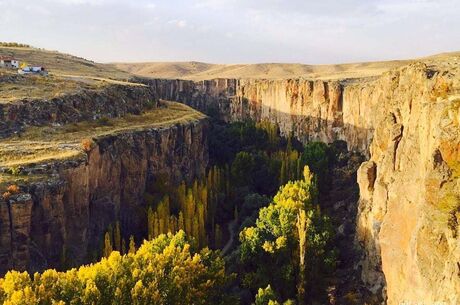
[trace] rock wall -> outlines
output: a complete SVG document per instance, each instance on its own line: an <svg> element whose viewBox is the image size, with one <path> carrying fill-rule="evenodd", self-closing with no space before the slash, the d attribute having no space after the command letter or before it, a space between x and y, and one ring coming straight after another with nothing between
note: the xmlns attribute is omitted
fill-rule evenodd
<svg viewBox="0 0 460 305"><path fill-rule="evenodd" d="M139 235L146 230L145 209L142 204L145 191L160 177L165 177L176 183L183 179L190 181L195 177L203 175L208 162L207 131L208 122L204 120L175 126L131 132L104 137L95 140L95 145L84 159L71 161L47 167L43 165L40 169L48 168L50 172L45 173L48 178L43 181L21 185L21 193L10 197L6 202L2 199L0 203L0 273L12 269L36 271L48 267L58 267L62 264L64 250L66 259L76 265L87 262L93 251L101 249L103 235L110 224L120 219L123 234L127 237L131 234Z"/></svg>
<svg viewBox="0 0 460 305"><path fill-rule="evenodd" d="M47 100L38 99L36 100L21 100L8 103L0 104L0 138L8 135L19 130L22 126L30 125L37 126L51 124L64 124L77 122L85 120L94 120L103 117L120 117L128 113L135 114L141 113L144 108L156 106L157 98L155 94L150 88L141 86L109 85L103 89L95 90L85 90L72 94Z"/></svg>
<svg viewBox="0 0 460 305"><path fill-rule="evenodd" d="M391 304L458 304L460 300L460 245L459 238L460 208L460 138L458 130L460 119L460 99L454 96L460 92L457 69L429 66L420 62L388 72L376 79L344 81L278 80L231 80L221 79L197 82L178 80L142 80L153 88L161 98L184 102L201 110L218 114L227 121L240 120L247 118L258 120L268 119L279 124L282 133L293 132L302 141L318 140L328 142L335 140L346 140L349 149L362 152L370 159L361 166L358 175L360 194L357 240L366 253L361 265L363 279L373 293L379 294Z"/></svg>
<svg viewBox="0 0 460 305"><path fill-rule="evenodd" d="M332 142L336 140L346 140L350 149L367 153L373 134L373 127L372 123L365 114L356 109L362 102L362 92L349 92L348 84L354 81L330 81L294 79L290 80L250 80L217 79L205 81L195 82L183 80L140 80L152 87L160 98L183 102L198 109L211 114L218 113L225 121L236 121L250 118L257 121L269 120L279 125L281 133L286 135L292 133L303 142L315 140L326 142Z"/></svg>
<svg viewBox="0 0 460 305"><path fill-rule="evenodd" d="M434 73L422 65L415 65L385 75L375 83L368 99L370 107L374 108L375 131L370 150L370 160L362 165L358 173L361 197L358 215L358 237L367 253L363 261L363 278L376 292L383 288L388 298L388 304L460 304L460 245L459 234L460 212L460 189L459 168L460 156L459 113L460 101L453 93L458 92L458 83L451 83L445 73Z"/></svg>

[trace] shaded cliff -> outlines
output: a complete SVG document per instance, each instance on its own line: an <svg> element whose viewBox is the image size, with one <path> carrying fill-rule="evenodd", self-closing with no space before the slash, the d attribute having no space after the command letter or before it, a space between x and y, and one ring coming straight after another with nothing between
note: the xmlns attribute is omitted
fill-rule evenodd
<svg viewBox="0 0 460 305"><path fill-rule="evenodd" d="M64 250L66 259L76 265L87 262L93 251L101 248L101 239L108 226L119 219L124 236L144 234L146 229L145 211L142 204L145 191L158 177L166 177L175 183L184 179L188 181L204 173L208 160L207 135L207 123L204 119L171 126L141 129L105 136L94 139L94 145L87 155L78 160L74 160L42 164L29 171L29 175L45 175L45 178L22 184L20 193L0 201L0 259L1 273L12 268L22 270L38 270L48 267L58 267L62 262Z"/></svg>
<svg viewBox="0 0 460 305"><path fill-rule="evenodd" d="M137 114L141 113L143 109L155 107L157 102L157 97L153 91L148 87L137 85L107 85L106 87L98 90L83 90L80 92L50 99L22 100L0 104L0 137L4 137L19 131L22 127L30 125L34 126L38 126L50 124L62 124L73 123L85 120L94 120L103 117L119 117L129 114Z"/></svg>
<svg viewBox="0 0 460 305"><path fill-rule="evenodd" d="M183 102L206 113L217 114L226 121L235 121L247 119L252 119L257 121L268 120L278 124L283 135L292 133L303 142L316 140L326 142L332 142L336 140L343 140L347 141L349 149L367 153L373 134L373 127L363 114L356 110L361 100L354 98L355 92L349 93L348 84L354 81L330 81L297 79L287 80L250 80L220 79L196 82L184 80L148 80L142 79L141 81L151 86L161 98ZM362 93L358 92L358 99Z"/></svg>
<svg viewBox="0 0 460 305"><path fill-rule="evenodd" d="M358 178L360 193L357 234L356 238L365 253L361 263L363 280L374 294L381 295L390 304L430 302L443 302L457 305L460 288L460 249L459 234L460 212L459 176L460 160L460 138L458 133L460 98L459 71L458 58L451 61L412 64L386 73L375 79L333 81L311 80L246 80L220 79L196 82L181 80L142 80L155 90L160 97L184 102L203 111L219 115L227 121L250 119L258 121L265 119L278 123L282 132L286 134L292 132L302 141L318 140L322 141L345 140L349 149L362 152L370 159L360 167Z"/></svg>

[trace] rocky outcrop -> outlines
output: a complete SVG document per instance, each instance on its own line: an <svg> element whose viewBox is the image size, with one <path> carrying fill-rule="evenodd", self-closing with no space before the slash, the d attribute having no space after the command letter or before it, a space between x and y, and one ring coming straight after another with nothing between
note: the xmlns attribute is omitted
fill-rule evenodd
<svg viewBox="0 0 460 305"><path fill-rule="evenodd" d="M439 301L448 304L458 304L460 287L460 249L459 234L460 212L460 142L459 129L460 97L454 96L460 92L458 66L438 65L428 66L423 63L417 63L385 73L378 79L333 81L307 80L229 80L221 79L197 82L178 80L144 80L163 98L181 101L204 111L216 113L228 121L250 118L258 121L266 119L277 123L284 134L292 132L303 141L318 140L322 141L345 140L349 149L362 152L370 159L362 165L358 174L360 189L357 235L357 240L366 252L361 264L363 279L374 294L380 295L391 304L434 304Z"/></svg>
<svg viewBox="0 0 460 305"><path fill-rule="evenodd" d="M358 237L367 253L363 261L363 278L375 292L385 288L389 304L458 304L460 287L460 249L459 232L460 182L458 173L459 153L458 116L460 101L453 95L458 85L443 73L434 73L425 66L420 64L388 73L375 83L369 100L370 106L380 111L374 112L375 131L370 150L370 161L363 163L358 173L361 197L358 219Z"/></svg>
<svg viewBox="0 0 460 305"><path fill-rule="evenodd" d="M141 113L143 109L155 107L157 103L157 98L154 92L150 88L143 86L113 85L109 85L104 88L97 90L83 90L79 92L47 100L40 99L34 100L21 100L8 103L0 104L0 137L5 137L27 125L37 126L51 124L64 124L77 122L85 120L94 120L103 117L119 117L129 114L137 114Z"/></svg>
<svg viewBox="0 0 460 305"><path fill-rule="evenodd" d="M2 273L11 268L33 271L49 267L60 267L64 261L79 264L87 262L92 256L92 251L100 251L102 244L102 238L109 225L120 220L123 235L128 238L130 234L145 236L146 225L143 196L156 180L163 178L176 183L183 180L190 181L194 178L203 175L208 161L207 136L207 122L202 120L174 126L127 132L95 139L95 145L85 158L77 160L62 162L58 166L42 165L35 167L36 173L44 174L48 177L44 180L21 185L21 193L0 202L0 264Z"/></svg>

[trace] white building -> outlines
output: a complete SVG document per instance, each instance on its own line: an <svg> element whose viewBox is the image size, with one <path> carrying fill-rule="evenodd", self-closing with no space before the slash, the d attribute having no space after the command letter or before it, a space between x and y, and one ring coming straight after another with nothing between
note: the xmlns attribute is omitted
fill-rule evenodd
<svg viewBox="0 0 460 305"><path fill-rule="evenodd" d="M13 68L19 68L19 61L13 58L14 57L4 56L0 56L0 67Z"/></svg>

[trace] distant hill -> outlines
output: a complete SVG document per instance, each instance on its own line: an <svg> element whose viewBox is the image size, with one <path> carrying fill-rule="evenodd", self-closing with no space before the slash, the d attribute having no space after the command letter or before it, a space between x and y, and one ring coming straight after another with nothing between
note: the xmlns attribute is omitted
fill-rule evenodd
<svg viewBox="0 0 460 305"><path fill-rule="evenodd" d="M194 80L200 80L218 78L262 78L267 79L304 78L334 79L341 78L346 78L365 77L378 75L393 68L406 64L411 61L389 61L385 62L380 62L358 63L330 65L314 65L279 63L243 64L212 64L197 62L161 62L139 63L116 63L112 66L136 75L147 77L170 78L178 78Z"/></svg>
<svg viewBox="0 0 460 305"><path fill-rule="evenodd" d="M442 57L458 55L460 52L454 53L446 53L418 59L410 60L400 60L343 64L321 65L315 65L280 63L240 64L213 64L198 62L153 62L131 63L113 63L112 66L119 69L139 76L157 78L177 78L195 80L200 80L218 78L262 78L269 79L300 78L317 79L339 79L376 76L394 68L416 61L420 60L428 62L433 59L438 59Z"/></svg>

